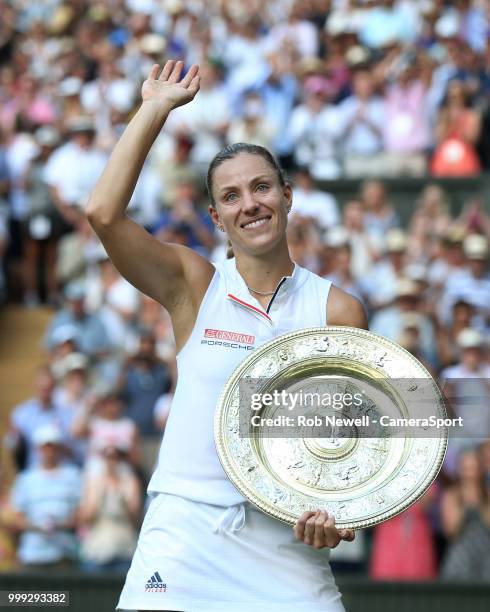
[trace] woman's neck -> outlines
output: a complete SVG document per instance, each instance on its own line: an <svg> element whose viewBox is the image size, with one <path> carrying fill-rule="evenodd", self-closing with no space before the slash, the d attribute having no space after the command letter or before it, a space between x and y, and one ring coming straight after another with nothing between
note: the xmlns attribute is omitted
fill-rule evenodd
<svg viewBox="0 0 490 612"><path fill-rule="evenodd" d="M290 257L287 247L282 252L275 254L268 253L262 257L252 256L241 254L236 258L236 267L249 289L254 289L261 293L274 292L282 278L293 274L294 264ZM258 296L252 292L255 297Z"/></svg>

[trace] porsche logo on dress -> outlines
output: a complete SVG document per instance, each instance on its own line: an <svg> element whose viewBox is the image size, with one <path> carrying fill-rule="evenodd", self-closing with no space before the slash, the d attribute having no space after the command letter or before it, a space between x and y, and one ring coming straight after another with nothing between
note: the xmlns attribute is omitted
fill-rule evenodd
<svg viewBox="0 0 490 612"><path fill-rule="evenodd" d="M214 329L210 329L205 329L204 337L213 339L230 341L249 345L253 345L255 342L255 336L250 335L246 334L222 330Z"/></svg>

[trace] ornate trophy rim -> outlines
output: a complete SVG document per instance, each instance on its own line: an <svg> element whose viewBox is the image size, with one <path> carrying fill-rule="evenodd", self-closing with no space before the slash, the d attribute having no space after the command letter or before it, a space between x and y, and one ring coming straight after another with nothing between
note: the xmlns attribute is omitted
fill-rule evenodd
<svg viewBox="0 0 490 612"><path fill-rule="evenodd" d="M401 346L373 332L356 328L340 326L326 326L298 330L284 334L267 342L242 361L232 374L223 388L217 406L214 419L214 436L218 456L224 470L235 487L244 497L263 512L280 521L292 525L301 513L289 510L274 502L255 488L246 477L244 466L239 464L230 449L227 422L230 412L230 403L239 383L255 364L292 342L317 337L342 338L354 338L361 342L367 342L381 350L385 350L401 360L412 374L415 372L419 378L431 381L440 414L446 417L444 398L428 370L417 359ZM402 501L366 518L349 517L344 520L335 513L337 525L343 528L365 528L381 523L403 512L420 498L435 480L442 466L447 451L447 429L437 438L426 438L438 446L432 450L433 455L423 477L413 486L413 490ZM350 364L373 369L381 380L388 380L393 377L376 365L368 362L364 364L353 358L342 358L333 354L326 357L342 359ZM258 456L254 456L260 469L268 470ZM318 508L324 507L326 499L318 497ZM288 488L292 495L300 495L300 491L292 487ZM272 481L276 477L268 473ZM317 360L326 356L318 355ZM235 435L236 440L240 444L239 438ZM298 359L297 364L305 360ZM314 504L314 495L310 502Z"/></svg>

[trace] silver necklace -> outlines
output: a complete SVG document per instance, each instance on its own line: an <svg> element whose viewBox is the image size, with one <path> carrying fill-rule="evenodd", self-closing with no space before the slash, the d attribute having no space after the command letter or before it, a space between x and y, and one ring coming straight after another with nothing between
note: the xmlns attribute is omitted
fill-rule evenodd
<svg viewBox="0 0 490 612"><path fill-rule="evenodd" d="M262 292L251 288L247 285L247 288L252 292L262 296L270 296L274 294L276 290L268 292Z"/></svg>

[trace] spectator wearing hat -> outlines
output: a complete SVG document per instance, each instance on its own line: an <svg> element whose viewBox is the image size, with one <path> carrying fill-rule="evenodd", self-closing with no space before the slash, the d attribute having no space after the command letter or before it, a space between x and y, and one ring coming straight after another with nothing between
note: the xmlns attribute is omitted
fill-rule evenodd
<svg viewBox="0 0 490 612"><path fill-rule="evenodd" d="M85 405L89 398L89 360L87 356L78 352L72 352L64 357L58 364L59 383L54 392L54 400L59 409L60 420L66 433L64 443L69 452L70 460L81 467L85 461L86 451L86 442L74 436L72 432L73 424L78 414L85 409Z"/></svg>
<svg viewBox="0 0 490 612"><path fill-rule="evenodd" d="M126 446L109 443L100 450L101 464L101 471L91 471L86 475L80 509L80 521L82 529L81 547L80 552L82 567L85 571L116 571L122 573L128 571L137 541L137 529L139 525L142 506L141 486L127 459L127 451Z"/></svg>
<svg viewBox="0 0 490 612"><path fill-rule="evenodd" d="M400 278L396 285L394 300L392 304L381 309L374 314L370 323L370 330L383 336L395 342L399 342L403 338L407 328L407 314L413 317L408 322L413 325L413 319L416 319L416 327L422 359L433 367L437 366L436 338L433 323L421 310L422 298L416 283L412 280L407 278Z"/></svg>
<svg viewBox="0 0 490 612"><path fill-rule="evenodd" d="M48 425L54 425L62 430L63 424L60 412L60 408L55 402L54 392L55 388L55 382L49 366L42 366L37 370L34 382L34 396L14 408L11 414L9 428L5 441L6 445L14 455L15 463L20 470L38 465L40 460L39 452L34 439L35 432L41 427Z"/></svg>
<svg viewBox="0 0 490 612"><path fill-rule="evenodd" d="M20 537L17 554L22 567L29 570L63 569L72 564L77 558L77 539L75 533L77 522L77 509L79 504L81 483L79 470L75 466L62 463L62 450L63 436L62 431L48 423L35 430L33 438L39 457L39 464L20 474L14 483L11 499L11 506L15 513L10 526Z"/></svg>
<svg viewBox="0 0 490 612"><path fill-rule="evenodd" d="M461 435L452 439L453 461L455 452L467 447L474 448L486 438L490 438L490 366L485 358L487 349L483 335L474 328L465 328L459 334L456 340L459 351L459 359L457 363L444 369L441 373L440 379L451 409L457 417L463 417L463 429Z"/></svg>
<svg viewBox="0 0 490 612"><path fill-rule="evenodd" d="M29 306L39 305L38 284L38 279L46 293L48 302L55 306L58 302L58 285L55 270L56 250L59 239L66 226L62 217L54 202L49 188L44 179L44 173L47 162L60 140L60 135L54 127L45 126L38 129L34 134L36 142L39 148L39 154L31 163L26 176L26 183L28 191L28 206L29 210L25 222L24 281L24 305ZM37 279L39 268L41 272L41 278Z"/></svg>
<svg viewBox="0 0 490 612"><path fill-rule="evenodd" d="M401 230L397 229L393 229L387 232L385 239L385 253L383 258L374 264L370 272L367 276L359 279L359 283L364 294L367 298L371 308L376 309L389 305L395 297L399 280L405 275L405 268L407 264L407 235Z"/></svg>
<svg viewBox="0 0 490 612"><path fill-rule="evenodd" d="M45 168L44 179L51 189L52 198L66 222L72 226L77 224L78 216L73 210L73 206L78 206L83 208L93 188L107 161L106 156L94 147L95 127L93 120L89 117L81 116L71 120L69 127L69 140L55 151L51 156Z"/></svg>
<svg viewBox="0 0 490 612"><path fill-rule="evenodd" d="M83 82L81 78L74 76L68 76L60 82L58 89L58 93L61 99L62 116L64 125L69 126L71 122L75 120L83 114L83 109L80 96L82 90Z"/></svg>
<svg viewBox="0 0 490 612"><path fill-rule="evenodd" d="M355 177L378 176L384 172L382 159L379 155L383 148L383 126L385 118L385 106L382 98L375 93L375 85L371 73L366 68L360 67L354 72L352 81L353 95L341 102L338 108L338 119L341 125L340 134L344 158L344 172L347 177Z"/></svg>
<svg viewBox="0 0 490 612"><path fill-rule="evenodd" d="M46 332L44 342L46 347L49 351L54 350L59 328L75 330L75 342L78 350L92 358L103 357L111 348L108 333L98 313L89 314L85 308L86 286L83 282L72 282L66 286L64 293L66 301L64 307L55 314Z"/></svg>
<svg viewBox="0 0 490 612"><path fill-rule="evenodd" d="M448 321L453 303L459 298L463 298L475 307L477 313L480 317L483 326L490 316L490 274L488 270L488 259L489 251L488 240L485 236L478 234L470 234L463 240L463 251L466 267L461 269L459 273L451 274L447 279L441 301L440 314L443 321Z"/></svg>

